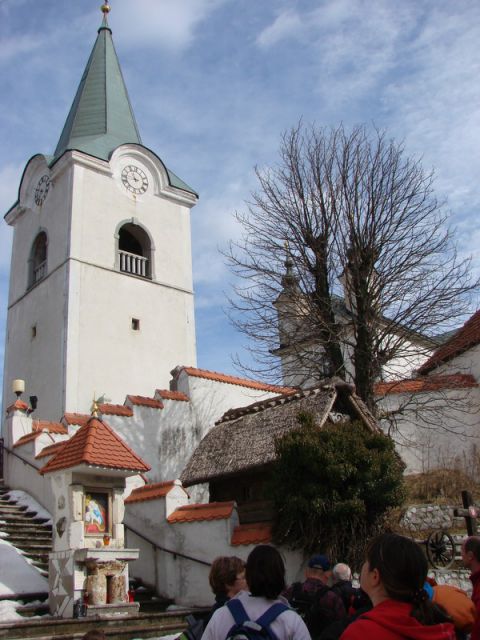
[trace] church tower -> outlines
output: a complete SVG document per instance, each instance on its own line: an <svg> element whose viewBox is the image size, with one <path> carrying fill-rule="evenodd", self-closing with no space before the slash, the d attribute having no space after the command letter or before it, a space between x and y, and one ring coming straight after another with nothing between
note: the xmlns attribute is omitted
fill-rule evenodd
<svg viewBox="0 0 480 640"><path fill-rule="evenodd" d="M107 22L109 6L105 3L103 21L53 156L35 155L26 165L19 188L18 200L4 217L14 230L9 293L3 393L4 408L12 401L11 382L15 377L25 379L28 393L38 397L37 416L58 420L64 412L87 412L94 394L107 396L113 403L123 403L126 393L150 395L158 388L168 386L170 370L177 365L196 365L196 358L190 228L190 210L197 200L197 193L168 169L158 156L142 144Z"/></svg>

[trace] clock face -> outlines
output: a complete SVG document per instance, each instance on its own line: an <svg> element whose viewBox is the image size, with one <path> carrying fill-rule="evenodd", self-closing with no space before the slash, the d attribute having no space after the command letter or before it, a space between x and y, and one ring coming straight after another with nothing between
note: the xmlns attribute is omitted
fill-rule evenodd
<svg viewBox="0 0 480 640"><path fill-rule="evenodd" d="M36 206L41 206L46 198L51 184L50 179L48 175L43 175L40 179L37 186L35 190L34 198Z"/></svg>
<svg viewBox="0 0 480 640"><path fill-rule="evenodd" d="M134 165L127 165L123 170L121 176L123 184L127 190L134 194L141 194L146 192L148 188L148 178L142 169Z"/></svg>

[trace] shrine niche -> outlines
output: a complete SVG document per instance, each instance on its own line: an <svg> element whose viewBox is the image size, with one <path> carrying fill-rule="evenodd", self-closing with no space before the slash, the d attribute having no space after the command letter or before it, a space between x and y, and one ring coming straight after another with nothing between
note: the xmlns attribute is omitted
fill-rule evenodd
<svg viewBox="0 0 480 640"><path fill-rule="evenodd" d="M84 498L84 507L83 511L84 531L85 535L90 536L110 536L112 532L111 516L111 507L112 497L110 492L95 489L91 490L86 487Z"/></svg>
<svg viewBox="0 0 480 640"><path fill-rule="evenodd" d="M52 614L61 617L71 617L80 610L89 616L130 615L138 611L138 603L128 602L128 562L138 559L139 549L124 549L124 494L127 477L148 471L149 467L127 446L107 424L94 415L47 463L40 471L44 474L49 474L55 507L53 515L54 525L53 550L49 558L50 609Z"/></svg>

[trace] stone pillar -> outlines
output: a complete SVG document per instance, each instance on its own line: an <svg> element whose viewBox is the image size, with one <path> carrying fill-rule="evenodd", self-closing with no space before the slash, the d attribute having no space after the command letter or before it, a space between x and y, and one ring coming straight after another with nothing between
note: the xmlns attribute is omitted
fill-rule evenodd
<svg viewBox="0 0 480 640"><path fill-rule="evenodd" d="M107 603L107 577L102 573L95 573L95 574L87 576L87 583L88 603L92 605L103 605Z"/></svg>
<svg viewBox="0 0 480 640"><path fill-rule="evenodd" d="M126 596L126 583L124 575L115 575L110 577L108 581L108 585L107 602L110 604L114 604L121 603L125 602Z"/></svg>

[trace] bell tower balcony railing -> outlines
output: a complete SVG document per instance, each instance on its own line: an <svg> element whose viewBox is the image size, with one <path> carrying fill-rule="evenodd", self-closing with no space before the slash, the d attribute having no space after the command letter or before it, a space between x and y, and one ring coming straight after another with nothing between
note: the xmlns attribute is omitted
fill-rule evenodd
<svg viewBox="0 0 480 640"><path fill-rule="evenodd" d="M119 257L120 271L145 278L149 278L148 265L148 258L122 250L119 250Z"/></svg>
<svg viewBox="0 0 480 640"><path fill-rule="evenodd" d="M45 260L33 269L33 284L37 283L38 282L42 279L43 279L46 274L46 260Z"/></svg>

